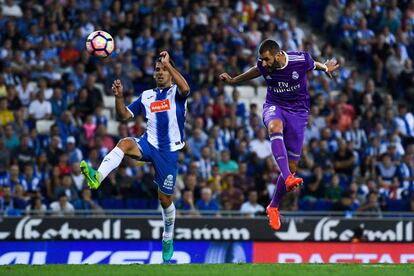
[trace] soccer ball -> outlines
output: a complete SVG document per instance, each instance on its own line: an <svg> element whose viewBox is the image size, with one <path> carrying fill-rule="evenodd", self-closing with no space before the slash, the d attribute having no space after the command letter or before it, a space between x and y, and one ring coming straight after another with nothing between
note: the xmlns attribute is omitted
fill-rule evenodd
<svg viewBox="0 0 414 276"><path fill-rule="evenodd" d="M93 31L88 37L86 41L86 48L89 53L90 54L97 57L104 58L108 57L113 51L115 47L114 40L110 34L104 31Z"/></svg>

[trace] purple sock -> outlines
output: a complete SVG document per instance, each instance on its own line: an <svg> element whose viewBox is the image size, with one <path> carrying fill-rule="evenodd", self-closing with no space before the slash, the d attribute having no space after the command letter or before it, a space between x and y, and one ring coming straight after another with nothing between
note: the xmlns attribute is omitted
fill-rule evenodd
<svg viewBox="0 0 414 276"><path fill-rule="evenodd" d="M277 180L276 187L276 188L269 206L272 207L278 208L280 202L283 197L286 193L286 188L283 177L280 174Z"/></svg>
<svg viewBox="0 0 414 276"><path fill-rule="evenodd" d="M283 179L286 179L291 173L289 169L289 167L286 148L284 142L282 133L272 133L270 136L272 152L275 159L281 171Z"/></svg>

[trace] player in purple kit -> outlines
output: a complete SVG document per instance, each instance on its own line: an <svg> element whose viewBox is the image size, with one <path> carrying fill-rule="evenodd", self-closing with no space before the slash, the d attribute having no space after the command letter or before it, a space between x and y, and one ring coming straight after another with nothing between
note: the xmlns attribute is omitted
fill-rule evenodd
<svg viewBox="0 0 414 276"><path fill-rule="evenodd" d="M308 52L286 52L281 50L279 45L274 40L264 40L259 47L259 57L256 65L245 72L233 78L227 73L221 73L220 79L230 84L236 84L262 76L265 78L268 88L265 102L263 106L263 121L268 130L271 142L272 153L281 171L276 186L276 190L270 203L266 210L271 228L277 231L281 226L278 207L280 201L286 193L291 191L303 183L303 179L294 176L303 145L305 128L307 124L310 105L310 97L307 87L307 72L311 70L322 70L329 75L340 66L331 59L324 64L313 60Z"/></svg>

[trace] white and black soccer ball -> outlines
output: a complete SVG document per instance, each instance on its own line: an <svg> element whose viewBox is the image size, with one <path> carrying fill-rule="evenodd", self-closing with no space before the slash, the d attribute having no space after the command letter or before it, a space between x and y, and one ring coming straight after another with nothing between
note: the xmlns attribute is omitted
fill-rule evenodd
<svg viewBox="0 0 414 276"><path fill-rule="evenodd" d="M89 54L90 54L97 57L104 58L109 57L115 48L115 45L113 37L108 33L104 31L98 30L100 31L95 31L91 33L88 37L86 41L86 48Z"/></svg>

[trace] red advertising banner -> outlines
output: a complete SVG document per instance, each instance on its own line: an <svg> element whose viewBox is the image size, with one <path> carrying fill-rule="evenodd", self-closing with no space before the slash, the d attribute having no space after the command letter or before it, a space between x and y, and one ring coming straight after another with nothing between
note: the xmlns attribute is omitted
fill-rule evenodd
<svg viewBox="0 0 414 276"><path fill-rule="evenodd" d="M301 243L277 242L254 242L253 247L253 262L256 263L414 263L414 243L315 243L305 242Z"/></svg>

